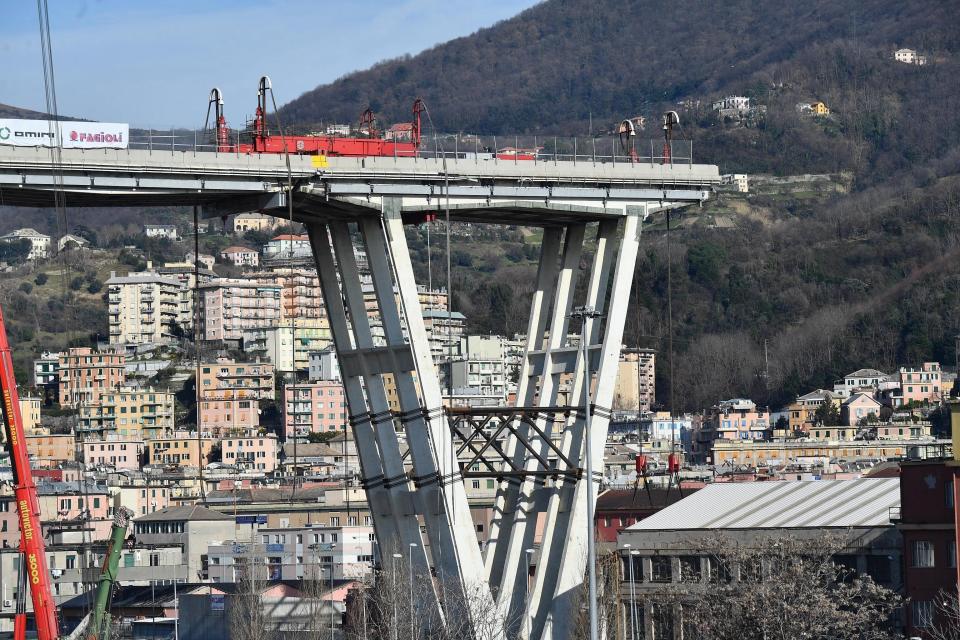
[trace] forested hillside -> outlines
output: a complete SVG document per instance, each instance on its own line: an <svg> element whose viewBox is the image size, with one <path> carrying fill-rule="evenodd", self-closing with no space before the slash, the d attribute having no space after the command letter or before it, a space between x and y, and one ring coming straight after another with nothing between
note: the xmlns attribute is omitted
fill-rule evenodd
<svg viewBox="0 0 960 640"><path fill-rule="evenodd" d="M621 118L643 114L651 124L644 136L660 135L656 121L666 108L680 112L679 138L692 140L695 161L718 164L723 172L773 175L824 174L829 189L755 190L748 195L721 194L707 205L676 214L670 236L677 409L701 409L725 397L746 396L778 408L795 394L827 385L848 370L868 366L884 370L933 358L952 366L960 327L960 81L960 9L955 0L841 0L798 3L733 1L657 3L647 0L548 0L514 18L411 57L384 62L307 93L283 107L283 120L305 128L321 121L352 121L363 107L372 106L387 123L408 120L412 99L423 95L431 112L427 123L439 132L598 136L598 148L611 148L610 128ZM523 330L540 234L530 229L456 229L452 242L454 308L467 314L472 332L510 333ZM668 399L667 240L662 216L647 222L637 274L636 305L629 310L626 342L659 349L658 398ZM178 211L70 211L71 226L83 225L99 234L102 246L120 243L150 216L153 221L184 219ZM747 96L765 112L747 122L716 118L711 101L732 94ZM0 218L0 232L24 225L52 231L55 216L44 210L8 210ZM427 281L425 228L409 230L419 277ZM925 66L897 64L890 58L895 47L916 47L929 58ZM825 101L831 115L814 118L797 113L796 103ZM444 276L439 224L434 228L433 283Z"/></svg>
<svg viewBox="0 0 960 640"><path fill-rule="evenodd" d="M726 2L656 3L646 0L549 0L507 21L411 57L388 61L309 92L284 107L286 118L302 123L351 119L360 107L370 105L389 121L406 120L413 96L425 97L437 130L492 134L529 133L587 136L589 119L600 137L620 118L643 113L652 122L667 108L681 112L681 138L692 139L696 161L718 163L722 171L771 174L844 173L849 187L813 200L804 193L744 198L721 225L688 224L708 211L684 212L672 237L677 405L700 409L726 396L745 395L775 405L863 365L884 369L932 358L952 364L960 310L955 231L960 215L960 63L960 7L945 1L844 0L791 3ZM515 330L533 263L485 254L456 269L460 304L476 330ZM628 341L661 348L659 398L666 400L666 242L661 219L648 230L638 272L640 311L628 320ZM710 102L729 94L745 95L767 110L745 127L715 118ZM894 63L890 56L898 45L921 49L931 62L923 67ZM795 104L823 100L833 112L828 118L800 117Z"/></svg>

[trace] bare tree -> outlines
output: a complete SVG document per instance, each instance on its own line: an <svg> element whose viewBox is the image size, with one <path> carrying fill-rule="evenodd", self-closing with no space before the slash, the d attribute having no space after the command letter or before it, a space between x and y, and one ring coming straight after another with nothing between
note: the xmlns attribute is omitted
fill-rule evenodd
<svg viewBox="0 0 960 640"><path fill-rule="evenodd" d="M259 557L248 557L238 570L236 578L236 589L229 612L230 635L232 640L272 640L274 634L271 623L264 608L263 593L267 585L267 568Z"/></svg>
<svg viewBox="0 0 960 640"><path fill-rule="evenodd" d="M462 589L452 584L445 584L437 577L410 572L406 559L393 558L377 571L371 584L364 584L351 594L347 615L347 636L352 640L502 640L515 637L520 618L518 612L514 612L504 621L489 594L489 589L485 582L478 581Z"/></svg>
<svg viewBox="0 0 960 640"><path fill-rule="evenodd" d="M835 562L833 556L844 549L844 543L834 539L801 540L787 536L768 536L746 544L732 544L729 539L708 541L697 551L708 558L708 575L691 583L668 585L666 592L643 594L640 599L652 604L653 624L657 637L671 637L676 626L681 627L683 637L701 640L792 640L799 638L814 640L881 640L898 637L890 621L902 599L894 592Z"/></svg>
<svg viewBox="0 0 960 640"><path fill-rule="evenodd" d="M925 630L925 636L931 640L960 640L960 597L957 592L941 591L935 599L933 606L933 625Z"/></svg>

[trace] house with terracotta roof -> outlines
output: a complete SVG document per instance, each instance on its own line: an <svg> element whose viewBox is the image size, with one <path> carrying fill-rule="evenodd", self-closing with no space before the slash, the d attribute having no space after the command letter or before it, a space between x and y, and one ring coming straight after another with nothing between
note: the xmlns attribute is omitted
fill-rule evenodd
<svg viewBox="0 0 960 640"><path fill-rule="evenodd" d="M235 245L223 249L220 253L220 259L238 266L250 266L255 267L259 265L259 253L256 249Z"/></svg>

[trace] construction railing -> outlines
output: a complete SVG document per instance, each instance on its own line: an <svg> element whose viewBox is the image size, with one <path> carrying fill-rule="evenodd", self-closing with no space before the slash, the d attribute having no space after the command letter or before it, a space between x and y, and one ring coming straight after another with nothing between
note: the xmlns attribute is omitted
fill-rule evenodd
<svg viewBox="0 0 960 640"><path fill-rule="evenodd" d="M663 140L635 138L623 144L617 136L605 135L568 137L558 136L520 135L508 136L457 134L424 135L416 158L444 158L451 162L542 163L559 162L625 164L693 164L691 140L674 140L667 146ZM162 130L131 130L129 148L161 152L176 153L219 152L212 132L182 129ZM232 130L229 137L229 144L235 149L242 143L249 143L248 133ZM242 155L236 151L229 151L230 155Z"/></svg>

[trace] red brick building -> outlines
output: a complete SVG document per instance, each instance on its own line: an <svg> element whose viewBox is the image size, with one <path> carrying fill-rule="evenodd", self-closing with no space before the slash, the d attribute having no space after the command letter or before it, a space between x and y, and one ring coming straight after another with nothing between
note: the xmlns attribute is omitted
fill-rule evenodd
<svg viewBox="0 0 960 640"><path fill-rule="evenodd" d="M675 486L669 489L657 487L630 489L626 490L614 489L607 490L598 496L595 511L596 539L598 543L616 543L618 531L630 526L693 493L698 489L684 486L681 490Z"/></svg>
<svg viewBox="0 0 960 640"><path fill-rule="evenodd" d="M941 592L956 592L958 582L956 555L956 520L954 477L959 467L951 466L943 459L901 463L901 509L898 527L902 534L904 547L904 596L910 600L906 608L907 636L928 637L924 631L935 623L935 600Z"/></svg>

